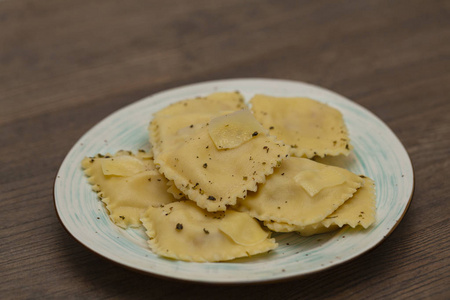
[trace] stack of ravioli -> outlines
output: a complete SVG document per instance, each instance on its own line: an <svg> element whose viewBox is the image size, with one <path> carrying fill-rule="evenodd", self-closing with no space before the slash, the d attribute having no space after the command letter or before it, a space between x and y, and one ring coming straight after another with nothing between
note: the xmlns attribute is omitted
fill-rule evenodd
<svg viewBox="0 0 450 300"><path fill-rule="evenodd" d="M222 92L175 103L155 113L148 129L151 151L120 151L113 155L107 154L84 158L82 165L96 194L105 203L112 221L123 228L144 226L149 239L147 243L153 252L164 257L186 261L205 262L225 261L268 252L279 246L271 236L271 232L296 232L304 236L322 233L346 226L368 228L375 220L375 186L373 180L338 167L322 164L311 159L318 157L348 155L352 149L342 114L337 110L323 103L307 98L279 98L257 94L250 100L250 109L239 92Z"/></svg>

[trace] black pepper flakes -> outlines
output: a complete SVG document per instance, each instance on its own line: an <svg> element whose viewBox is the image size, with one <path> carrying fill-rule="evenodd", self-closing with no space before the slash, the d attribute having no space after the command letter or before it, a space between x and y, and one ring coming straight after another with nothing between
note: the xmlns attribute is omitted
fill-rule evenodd
<svg viewBox="0 0 450 300"><path fill-rule="evenodd" d="M252 135L252 137L254 137L258 135L258 132L256 130Z"/></svg>
<svg viewBox="0 0 450 300"><path fill-rule="evenodd" d="M203 228L203 230L205 234L209 234L209 231L207 229Z"/></svg>
<svg viewBox="0 0 450 300"><path fill-rule="evenodd" d="M204 163L203 165L203 169L204 167L206 169L208 165L206 164L208 163Z"/></svg>
<svg viewBox="0 0 450 300"><path fill-rule="evenodd" d="M181 223L177 223L176 228L178 230L182 230L183 229L183 225Z"/></svg>
<svg viewBox="0 0 450 300"><path fill-rule="evenodd" d="M208 198L206 199L213 201L214 201L217 199L213 196L208 196Z"/></svg>
<svg viewBox="0 0 450 300"><path fill-rule="evenodd" d="M119 219L120 217L123 221L125 218L124 216L119 216Z"/></svg>

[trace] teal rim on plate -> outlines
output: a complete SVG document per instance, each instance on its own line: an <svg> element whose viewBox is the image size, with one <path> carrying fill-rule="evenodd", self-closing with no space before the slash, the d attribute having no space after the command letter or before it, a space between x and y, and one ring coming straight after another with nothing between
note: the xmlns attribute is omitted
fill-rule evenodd
<svg viewBox="0 0 450 300"><path fill-rule="evenodd" d="M66 156L56 176L54 188L54 198L57 214L64 228L79 242L90 250L120 265L144 273L182 280L209 283L252 283L277 281L317 272L353 259L378 245L395 229L408 209L414 189L413 167L405 149L393 132L376 116L366 109L340 95L320 87L300 82L274 79L229 79L189 85L160 92L120 109L103 120L81 137ZM219 263L197 263L171 260L157 256L148 248L144 231L140 229L123 230L112 223L103 204L92 190L81 168L81 160L86 156L93 156L99 153L113 153L121 149L128 150L149 149L147 127L153 113L174 102L220 91L233 91L239 90L248 101L254 94L264 94L283 97L303 96L318 100L340 110L344 117L354 149L348 157L326 158L326 162L346 168L355 173L365 175L375 180L377 208L376 222L366 230L345 228L335 232L308 237L302 237L294 233L273 234L279 244L278 248L266 254Z"/></svg>

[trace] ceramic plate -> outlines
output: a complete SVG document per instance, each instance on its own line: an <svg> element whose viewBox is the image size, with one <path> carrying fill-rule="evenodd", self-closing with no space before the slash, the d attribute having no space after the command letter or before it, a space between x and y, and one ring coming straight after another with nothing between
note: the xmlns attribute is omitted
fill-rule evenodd
<svg viewBox="0 0 450 300"><path fill-rule="evenodd" d="M173 89L150 96L119 110L103 120L86 133L73 147L64 160L56 177L54 190L55 206L61 223L75 239L92 251L112 261L129 268L146 273L183 280L212 283L242 283L275 281L316 272L345 262L362 254L382 242L396 227L406 212L412 197L414 179L412 166L407 153L397 137L383 122L370 112L357 104L331 91L305 83L281 80L259 79L232 79L195 84ZM348 169L358 174L363 174L374 179L376 183L377 201L376 223L367 230L361 230L345 228L336 232L305 238L293 233L274 235L280 246L268 254L221 263L193 263L166 259L157 256L149 250L143 230L121 229L111 222L103 205L97 198L87 181L80 166L81 160L86 156L93 156L98 153L114 152L121 149L134 150L148 148L147 127L153 113L175 101L206 95L216 91L232 91L239 90L248 101L256 92L276 96L306 96L328 104L342 111L349 130L354 152L344 159L335 159L328 162Z"/></svg>

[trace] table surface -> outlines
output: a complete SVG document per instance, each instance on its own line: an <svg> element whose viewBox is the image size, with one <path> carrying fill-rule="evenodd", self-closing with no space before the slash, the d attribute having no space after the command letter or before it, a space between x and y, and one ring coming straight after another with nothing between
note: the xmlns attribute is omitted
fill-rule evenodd
<svg viewBox="0 0 450 300"><path fill-rule="evenodd" d="M449 208L450 122L450 1L236 1L126 1L108 0L48 1L0 0L0 208L1 224L0 293L2 299L69 298L234 299L319 299L400 299L450 299ZM76 242L59 223L53 204L53 187L55 175L66 154L83 133L115 110L156 92L191 83L220 79L248 77L278 78L308 82L336 91L372 111L392 129L407 149L415 170L415 193L407 214L387 240L373 250L349 262L312 275L272 284L227 286L205 285L168 280L139 274L98 257Z"/></svg>

